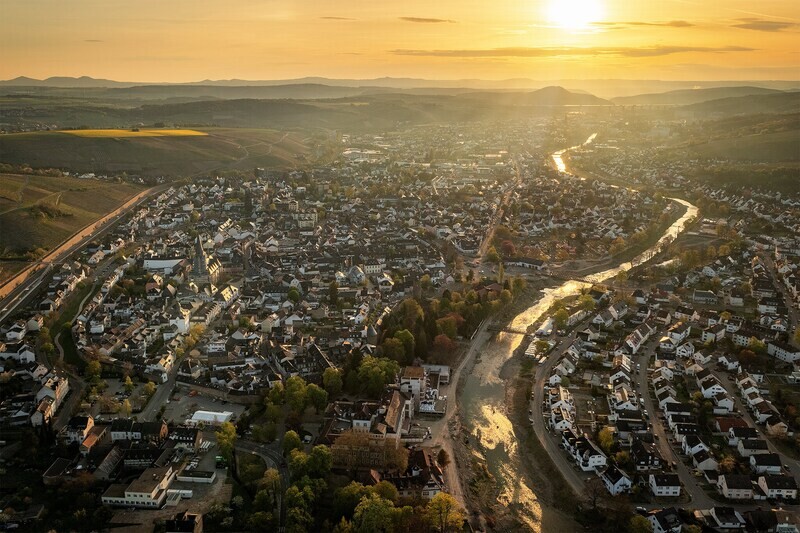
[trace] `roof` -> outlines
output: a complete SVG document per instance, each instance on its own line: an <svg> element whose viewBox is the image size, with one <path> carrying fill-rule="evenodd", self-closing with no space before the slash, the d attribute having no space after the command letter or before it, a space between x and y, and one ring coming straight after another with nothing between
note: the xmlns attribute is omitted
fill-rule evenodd
<svg viewBox="0 0 800 533"><path fill-rule="evenodd" d="M663 487L670 486L668 487L680 486L680 482L678 474L652 474L651 476L654 480L655 485Z"/></svg>
<svg viewBox="0 0 800 533"><path fill-rule="evenodd" d="M425 374L424 368L415 366L404 366L402 377L410 379L420 379L424 378L424 372Z"/></svg>
<svg viewBox="0 0 800 533"><path fill-rule="evenodd" d="M752 483L749 475L743 475L725 474L720 478L724 478L725 484L729 489L738 489L736 490L752 489Z"/></svg>

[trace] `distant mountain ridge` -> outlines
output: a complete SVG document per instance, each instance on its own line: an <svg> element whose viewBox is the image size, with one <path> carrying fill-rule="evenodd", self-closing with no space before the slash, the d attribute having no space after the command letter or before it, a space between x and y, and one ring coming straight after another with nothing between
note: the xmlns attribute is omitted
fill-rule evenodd
<svg viewBox="0 0 800 533"><path fill-rule="evenodd" d="M87 76L75 77L52 77L42 80L21 76L10 80L0 81L0 87L110 88L128 88L146 86L188 87L192 86L223 87L264 87L290 85L322 85L332 87L351 87L381 89L419 90L423 89L478 90L504 91L511 90L533 90L555 85L561 86L572 92L587 91L602 98L624 97L669 91L749 86L780 90L795 90L800 84L798 80L787 81L779 80L750 81L744 80L698 81L642 80L607 79L603 80L583 80L573 79L551 80L536 80L528 78L515 78L500 80L463 79L447 80L384 77L368 79L340 79L320 77L306 77L290 79L262 80L229 79L225 80L205 80L189 82L134 82L92 78Z"/></svg>

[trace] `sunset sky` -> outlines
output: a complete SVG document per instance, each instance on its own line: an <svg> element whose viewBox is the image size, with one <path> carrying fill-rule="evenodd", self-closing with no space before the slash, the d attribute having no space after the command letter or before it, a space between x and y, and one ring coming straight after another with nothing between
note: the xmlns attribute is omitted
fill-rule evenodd
<svg viewBox="0 0 800 533"><path fill-rule="evenodd" d="M670 0L648 1L622 0L437 0L371 1L297 0L1 0L0 9L0 78L86 75L126 81L195 81L205 79L278 79L311 76L343 78L416 77L435 79L481 78L584 79L610 78L695 80L800 79L800 0Z"/></svg>

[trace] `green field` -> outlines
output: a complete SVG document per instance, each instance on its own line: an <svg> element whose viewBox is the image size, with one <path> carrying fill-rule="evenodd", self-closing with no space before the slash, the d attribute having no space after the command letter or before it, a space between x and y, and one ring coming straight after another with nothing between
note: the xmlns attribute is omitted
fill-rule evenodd
<svg viewBox="0 0 800 533"><path fill-rule="evenodd" d="M131 184L61 177L0 174L0 257L10 260L19 259L27 253L39 249L49 250L80 229L111 211L143 189Z"/></svg>
<svg viewBox="0 0 800 533"><path fill-rule="evenodd" d="M79 172L112 173L126 172L130 174L152 175L187 176L224 169L251 169L255 166L277 168L293 168L303 161L309 150L301 136L264 129L204 128L198 131L201 135L139 136L94 136L82 136L75 132L40 132L0 135L0 162L18 165L27 164L34 168L57 168ZM102 132L125 130L88 130Z"/></svg>

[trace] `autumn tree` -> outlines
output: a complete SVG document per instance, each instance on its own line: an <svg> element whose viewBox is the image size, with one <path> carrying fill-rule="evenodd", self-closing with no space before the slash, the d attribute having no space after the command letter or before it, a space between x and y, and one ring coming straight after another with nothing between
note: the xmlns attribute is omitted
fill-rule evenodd
<svg viewBox="0 0 800 533"><path fill-rule="evenodd" d="M441 468L446 468L450 463L450 459L449 455L443 447L437 454L437 462Z"/></svg>
<svg viewBox="0 0 800 533"><path fill-rule="evenodd" d="M555 324L558 329L562 329L566 326L569 319L569 315L568 311L564 308L560 308L554 315Z"/></svg>
<svg viewBox="0 0 800 533"><path fill-rule="evenodd" d="M302 448L302 443L300 438L298 434L292 430L288 430L284 435L282 443L282 447L284 456L290 455L291 451Z"/></svg>
<svg viewBox="0 0 800 533"><path fill-rule="evenodd" d="M224 422L215 433L216 440L220 450L221 455L228 461L232 459L237 437L236 428L231 422Z"/></svg>
<svg viewBox="0 0 800 533"><path fill-rule="evenodd" d="M433 497L428 503L425 508L425 516L426 520L434 530L440 533L444 533L448 531L460 531L466 518L463 510L453 496L445 492L440 492Z"/></svg>

